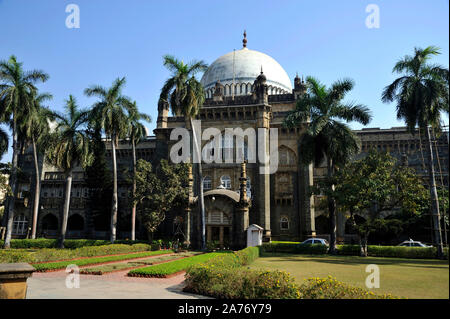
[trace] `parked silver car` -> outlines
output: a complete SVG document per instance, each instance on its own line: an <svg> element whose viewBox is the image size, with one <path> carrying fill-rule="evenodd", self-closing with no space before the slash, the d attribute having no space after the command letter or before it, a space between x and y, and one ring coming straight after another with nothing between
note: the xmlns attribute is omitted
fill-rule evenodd
<svg viewBox="0 0 450 319"><path fill-rule="evenodd" d="M419 241L415 241L411 239L404 241L397 246L415 247L422 247L426 248L431 247L433 246L426 245Z"/></svg>
<svg viewBox="0 0 450 319"><path fill-rule="evenodd" d="M302 244L320 244L324 245L329 246L329 244L327 240L322 238L310 238L301 243Z"/></svg>

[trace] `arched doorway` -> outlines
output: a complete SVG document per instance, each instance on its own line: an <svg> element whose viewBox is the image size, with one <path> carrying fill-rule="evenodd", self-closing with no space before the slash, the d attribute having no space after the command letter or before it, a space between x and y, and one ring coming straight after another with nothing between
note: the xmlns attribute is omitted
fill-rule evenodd
<svg viewBox="0 0 450 319"><path fill-rule="evenodd" d="M234 208L239 199L239 194L233 191L225 189L217 189L206 192L204 196L205 200L205 206L206 218L205 222L206 234L206 239L207 243L213 243L217 246L223 248L229 248L235 244L237 238L233 238L233 224Z"/></svg>
<svg viewBox="0 0 450 319"><path fill-rule="evenodd" d="M212 242L216 243L221 247L230 247L231 241L231 229L232 225L231 221L231 217L222 211L208 211L206 214L206 237L208 242Z"/></svg>

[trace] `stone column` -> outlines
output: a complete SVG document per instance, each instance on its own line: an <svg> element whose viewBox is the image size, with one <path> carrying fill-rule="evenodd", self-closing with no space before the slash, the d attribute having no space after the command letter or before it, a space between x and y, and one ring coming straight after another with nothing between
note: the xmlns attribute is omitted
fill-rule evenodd
<svg viewBox="0 0 450 319"><path fill-rule="evenodd" d="M258 108L257 127L258 131L257 148L258 153L257 166L257 176L255 179L257 182L257 197L255 198L257 205L258 218L257 218L259 226L264 227L263 237L263 241L270 241L271 234L270 219L270 184L269 163L265 164L263 158L259 158L265 149L267 155L269 155L270 146L269 141L270 114L271 110L270 105L260 105Z"/></svg>
<svg viewBox="0 0 450 319"><path fill-rule="evenodd" d="M300 211L300 230L301 240L304 240L306 238L316 236L315 227L314 196L310 195L310 190L313 185L313 165L311 164L306 166L299 165L299 197L300 203L299 207Z"/></svg>
<svg viewBox="0 0 450 319"><path fill-rule="evenodd" d="M232 239L234 248L242 248L246 246L246 230L249 225L249 213L250 201L247 195L247 183L246 164L245 162L241 164L241 171L239 180L240 182L240 197L239 202L236 208L234 227L234 235Z"/></svg>
<svg viewBox="0 0 450 319"><path fill-rule="evenodd" d="M184 223L185 233L186 238L185 239L185 244L189 246L190 246L191 242L192 242L191 233L192 222L191 219L191 207L193 203L193 182L192 165L189 165L188 182L188 202L185 211Z"/></svg>

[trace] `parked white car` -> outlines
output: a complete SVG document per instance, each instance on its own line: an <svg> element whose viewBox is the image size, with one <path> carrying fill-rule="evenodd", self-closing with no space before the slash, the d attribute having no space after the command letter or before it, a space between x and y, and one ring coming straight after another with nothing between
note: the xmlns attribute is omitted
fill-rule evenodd
<svg viewBox="0 0 450 319"><path fill-rule="evenodd" d="M411 239L404 241L397 246L415 247L421 247L428 248L426 247L431 247L433 246L426 245L419 241L415 241Z"/></svg>
<svg viewBox="0 0 450 319"><path fill-rule="evenodd" d="M310 238L301 243L302 244L319 244L329 246L329 244L327 240L326 239L318 238Z"/></svg>

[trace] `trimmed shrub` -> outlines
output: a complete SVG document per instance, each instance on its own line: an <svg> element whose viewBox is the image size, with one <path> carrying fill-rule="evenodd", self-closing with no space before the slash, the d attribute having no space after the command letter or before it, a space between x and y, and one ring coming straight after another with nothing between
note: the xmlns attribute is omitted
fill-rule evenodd
<svg viewBox="0 0 450 319"><path fill-rule="evenodd" d="M414 247L392 246L386 246L368 245L368 256L375 257L407 258L412 259L432 259L436 258L437 251L437 247ZM337 245L337 250L338 254L343 255L349 255L360 256L360 245ZM444 248L444 256L448 259L448 248Z"/></svg>
<svg viewBox="0 0 450 319"><path fill-rule="evenodd" d="M189 268L186 273L186 284L185 291L211 296L218 298L238 299L254 299L281 298L290 299L299 297L299 291L294 279L288 273L280 271L258 271L246 269L242 267L249 264L259 257L260 247L248 247L248 248L229 254L220 255L204 263L198 264Z"/></svg>
<svg viewBox="0 0 450 319"><path fill-rule="evenodd" d="M308 278L303 285L301 285L299 290L301 299L398 299L394 295L388 294L379 295L367 290L357 287L353 287L337 280L331 276L327 278Z"/></svg>
<svg viewBox="0 0 450 319"><path fill-rule="evenodd" d="M289 253L306 254L310 254L314 255L319 254L324 254L328 252L328 247L324 245L318 244L312 244L290 243L284 242L278 243L274 242L269 244L263 244L261 247L262 253Z"/></svg>
<svg viewBox="0 0 450 319"><path fill-rule="evenodd" d="M387 246L368 245L368 256L377 257L408 258L415 259L413 258L422 259L432 259L436 258L437 249L434 247L427 248L417 247ZM261 254L268 253L284 253L307 254L315 255L316 254L326 254L328 250L326 246L318 244L310 245L292 242L273 242L269 244L263 244L261 247ZM340 255L360 256L360 245L336 245L337 253ZM448 260L448 248L444 248L444 255Z"/></svg>
<svg viewBox="0 0 450 319"><path fill-rule="evenodd" d="M11 239L11 248L18 249L34 249L53 248L57 248L58 239L36 238L38 239ZM90 246L101 246L110 244L109 240L82 239L81 239L65 239L64 244L65 248L72 249ZM149 242L140 240L139 241L121 240L116 240L114 244L122 244L131 245L140 243L145 244ZM3 241L0 239L0 245L3 245Z"/></svg>
<svg viewBox="0 0 450 319"><path fill-rule="evenodd" d="M272 299L276 298L291 299L299 298L299 290L294 279L288 273L280 271L259 271L242 268L231 269L229 268L218 268L206 264L202 264L190 268L186 274L186 286L184 290L190 292L225 299Z"/></svg>
<svg viewBox="0 0 450 319"><path fill-rule="evenodd" d="M35 261L31 252L30 251L22 250L4 250L0 249L0 263L11 263L26 262L30 263Z"/></svg>

